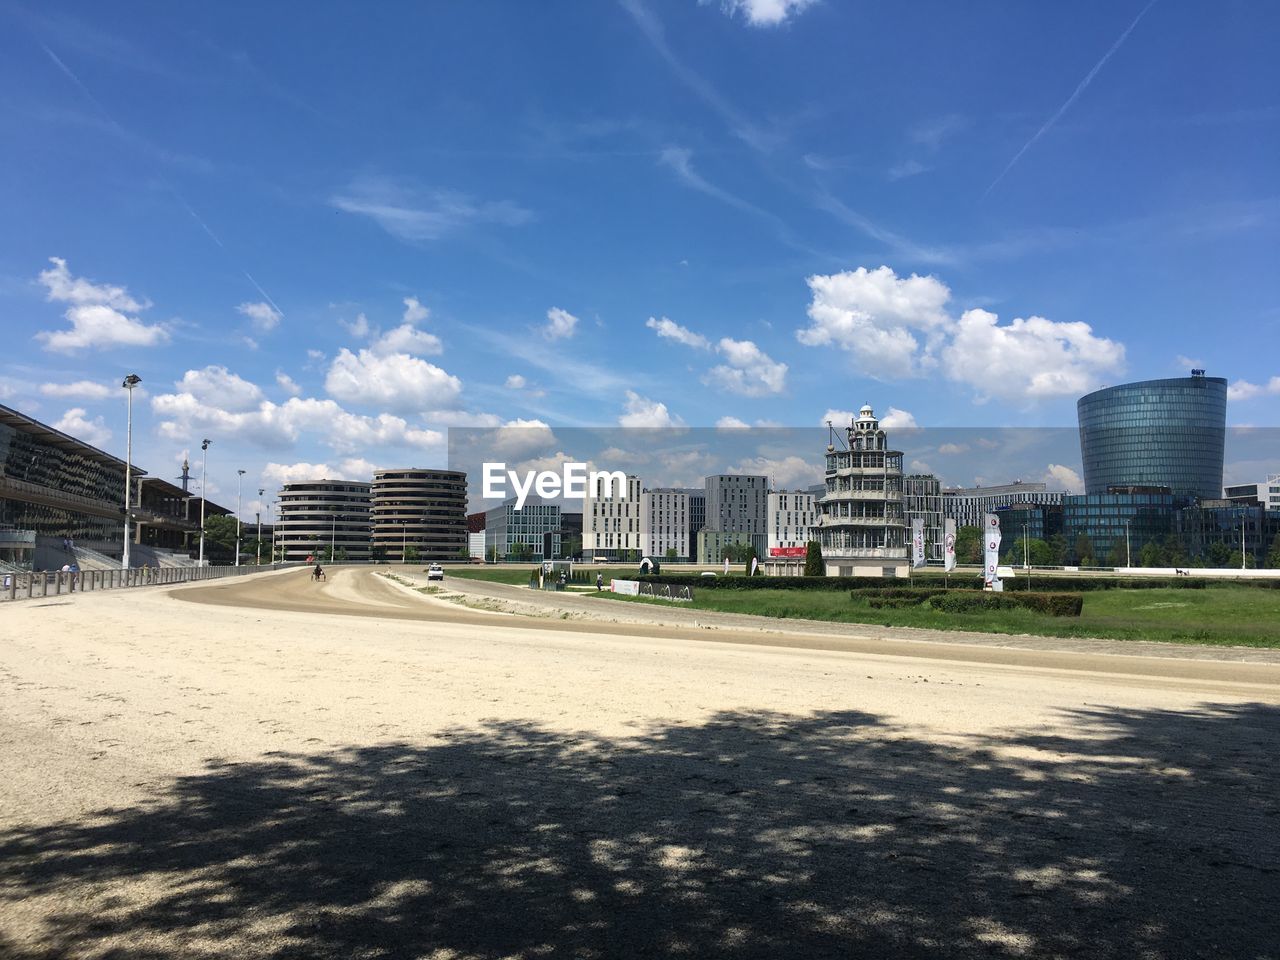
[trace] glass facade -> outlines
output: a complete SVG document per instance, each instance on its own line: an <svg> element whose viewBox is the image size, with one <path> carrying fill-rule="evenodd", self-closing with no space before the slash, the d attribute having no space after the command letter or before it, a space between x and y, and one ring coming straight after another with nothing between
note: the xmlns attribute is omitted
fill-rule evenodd
<svg viewBox="0 0 1280 960"><path fill-rule="evenodd" d="M1224 456L1227 380L1196 375L1191 377L1145 381L1106 388L1082 397L1077 404L1081 450L1086 494L1104 494L1112 487L1137 486L1166 486L1176 497L1221 498Z"/></svg>
<svg viewBox="0 0 1280 960"><path fill-rule="evenodd" d="M1128 533L1127 549L1135 561L1142 546L1149 542L1159 541L1173 531L1175 505L1173 496L1166 493L1115 493L1103 494L1068 495L1063 498L1063 532L1070 544L1082 536L1088 537L1094 565L1107 565L1117 547L1124 550ZM1116 557L1128 565L1128 557Z"/></svg>

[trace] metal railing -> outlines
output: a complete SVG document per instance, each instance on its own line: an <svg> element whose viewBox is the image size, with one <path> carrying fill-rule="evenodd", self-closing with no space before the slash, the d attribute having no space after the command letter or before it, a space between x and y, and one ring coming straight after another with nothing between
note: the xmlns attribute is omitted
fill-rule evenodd
<svg viewBox="0 0 1280 960"><path fill-rule="evenodd" d="M266 571L307 566L299 563L279 563L259 566L212 566L192 568L139 568L83 571L77 572L55 571L31 573L0 573L0 601L42 598L67 594L136 587L169 585L247 575Z"/></svg>

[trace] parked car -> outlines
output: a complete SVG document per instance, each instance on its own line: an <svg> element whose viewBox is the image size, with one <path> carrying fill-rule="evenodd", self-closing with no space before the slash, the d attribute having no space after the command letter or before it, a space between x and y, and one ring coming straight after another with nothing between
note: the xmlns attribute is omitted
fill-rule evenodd
<svg viewBox="0 0 1280 960"><path fill-rule="evenodd" d="M700 574L701 577L706 577L713 578L717 577L717 573L713 571L702 571Z"/></svg>
<svg viewBox="0 0 1280 960"><path fill-rule="evenodd" d="M443 581L445 574L442 566L437 563L432 563L427 570L427 577L428 581L437 580Z"/></svg>

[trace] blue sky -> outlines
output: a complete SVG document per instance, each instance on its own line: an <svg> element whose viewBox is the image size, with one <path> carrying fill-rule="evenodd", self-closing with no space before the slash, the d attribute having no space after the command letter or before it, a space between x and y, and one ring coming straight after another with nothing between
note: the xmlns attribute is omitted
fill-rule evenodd
<svg viewBox="0 0 1280 960"><path fill-rule="evenodd" d="M1232 381L1231 423L1274 426L1280 407L1280 186L1280 73L1269 41L1280 28L1280 9L1265 3L910 3L625 1L617 3L343 4L203 6L0 3L0 223L0 400L122 455L125 372L144 378L135 406L135 461L162 477L211 437L209 492L227 501L243 468L246 490L319 473L365 476L371 467L444 464L447 428L530 422L539 427L776 424L806 427L870 401L893 425L1073 426L1076 396L1101 384L1181 374L1194 363Z"/></svg>

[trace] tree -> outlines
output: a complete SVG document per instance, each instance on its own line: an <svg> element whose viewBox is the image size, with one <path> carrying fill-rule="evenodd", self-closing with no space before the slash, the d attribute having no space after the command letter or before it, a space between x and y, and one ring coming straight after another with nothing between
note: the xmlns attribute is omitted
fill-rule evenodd
<svg viewBox="0 0 1280 960"><path fill-rule="evenodd" d="M752 575L751 569L753 560L758 561L758 555L753 545L745 545L745 549L742 556L742 561L745 566L745 571L748 575ZM756 575L763 575L763 569L757 564Z"/></svg>
<svg viewBox="0 0 1280 960"><path fill-rule="evenodd" d="M673 546L667 548L664 555L666 560L672 561L678 558L678 550Z"/></svg>
<svg viewBox="0 0 1280 960"><path fill-rule="evenodd" d="M204 527L206 555L212 553L222 557L234 557L236 545L236 519L229 515L209 515L205 517Z"/></svg>
<svg viewBox="0 0 1280 960"><path fill-rule="evenodd" d="M1169 565L1163 548L1156 541L1149 541L1143 545L1139 553L1139 566L1151 568L1160 567Z"/></svg>
<svg viewBox="0 0 1280 960"><path fill-rule="evenodd" d="M371 555L371 560L378 563L382 562L386 559L387 550L385 545L380 543L372 546L370 551Z"/></svg>
<svg viewBox="0 0 1280 960"><path fill-rule="evenodd" d="M1107 560L1107 565L1111 567L1124 567L1129 565L1128 553L1125 541L1123 537L1117 537L1113 542Z"/></svg>
<svg viewBox="0 0 1280 960"><path fill-rule="evenodd" d="M1081 566L1094 566L1094 548L1089 535L1081 533L1076 539L1072 549L1072 557L1075 564Z"/></svg>
<svg viewBox="0 0 1280 960"><path fill-rule="evenodd" d="M420 552L418 547L413 544L409 544L404 548L403 563L413 563L418 561L420 557Z"/></svg>
<svg viewBox="0 0 1280 960"><path fill-rule="evenodd" d="M532 545L523 541L516 541L512 546L509 555L514 560L522 562L527 562L531 560L533 556L533 550Z"/></svg>
<svg viewBox="0 0 1280 960"><path fill-rule="evenodd" d="M498 547L496 545L492 545L487 548L486 553L489 563L496 563L500 560Z"/></svg>
<svg viewBox="0 0 1280 960"><path fill-rule="evenodd" d="M810 540L807 545L804 572L804 576L825 576L825 564L822 556L821 543L816 540Z"/></svg>
<svg viewBox="0 0 1280 960"><path fill-rule="evenodd" d="M1280 569L1280 531L1273 538L1271 543L1266 562L1269 569Z"/></svg>
<svg viewBox="0 0 1280 960"><path fill-rule="evenodd" d="M1050 562L1053 565L1065 565L1069 557L1069 550L1066 538L1062 533L1052 535L1048 542L1052 558Z"/></svg>
<svg viewBox="0 0 1280 960"><path fill-rule="evenodd" d="M1224 543L1219 541L1210 544L1206 552L1206 560L1209 566L1215 568L1229 567L1232 553L1230 547ZM1238 554L1236 566L1238 565Z"/></svg>
<svg viewBox="0 0 1280 960"><path fill-rule="evenodd" d="M981 528L975 526L966 525L959 528L956 535L956 557L957 563L970 564L982 564L984 560L984 553Z"/></svg>

